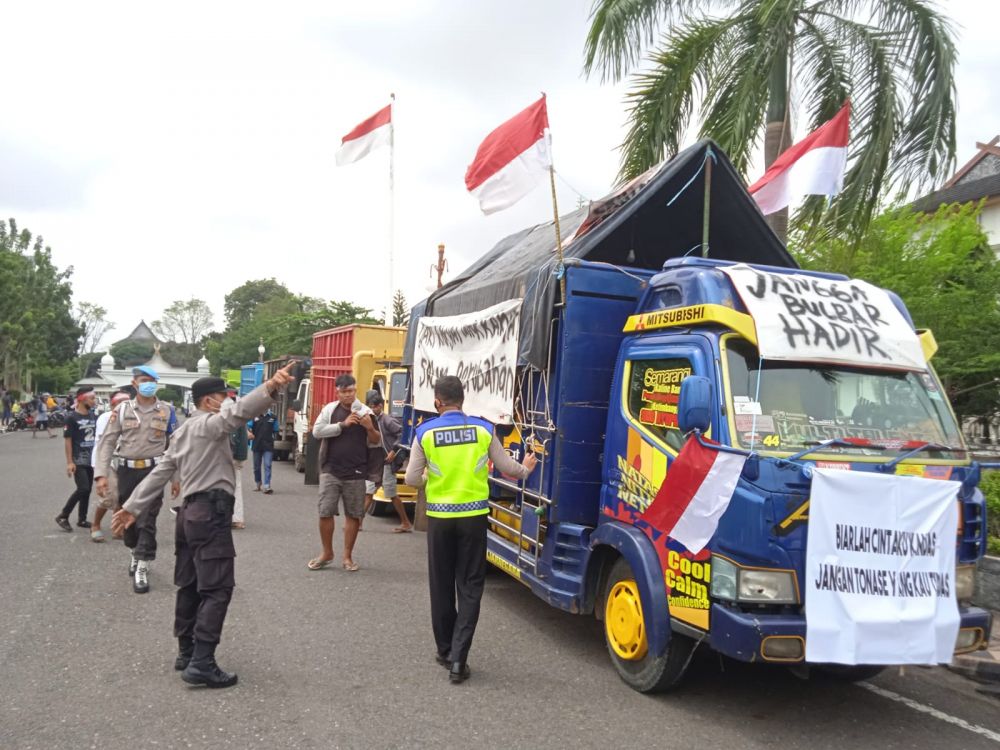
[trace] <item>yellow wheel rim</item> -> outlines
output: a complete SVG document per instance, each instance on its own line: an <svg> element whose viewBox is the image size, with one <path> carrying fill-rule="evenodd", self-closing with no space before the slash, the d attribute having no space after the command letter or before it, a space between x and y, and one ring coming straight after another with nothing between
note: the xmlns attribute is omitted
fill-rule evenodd
<svg viewBox="0 0 1000 750"><path fill-rule="evenodd" d="M605 626L607 640L618 657L624 660L633 661L642 659L647 654L647 642L640 597L634 580L624 580L616 583L609 593L605 610Z"/></svg>

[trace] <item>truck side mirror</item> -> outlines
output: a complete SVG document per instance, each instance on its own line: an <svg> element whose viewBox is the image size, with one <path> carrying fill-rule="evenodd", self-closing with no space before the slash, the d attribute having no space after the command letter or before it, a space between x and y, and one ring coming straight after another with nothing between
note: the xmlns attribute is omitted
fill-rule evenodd
<svg viewBox="0 0 1000 750"><path fill-rule="evenodd" d="M707 377L691 375L682 380L678 406L678 425L682 433L687 433L696 429L702 432L707 432L711 424L713 399L711 382Z"/></svg>

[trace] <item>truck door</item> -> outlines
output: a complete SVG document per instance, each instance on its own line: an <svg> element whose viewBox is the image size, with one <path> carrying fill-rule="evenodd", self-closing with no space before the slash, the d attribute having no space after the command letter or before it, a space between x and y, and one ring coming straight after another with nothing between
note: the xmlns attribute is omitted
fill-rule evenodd
<svg viewBox="0 0 1000 750"><path fill-rule="evenodd" d="M709 551L693 555L667 539L662 530L651 528L640 516L653 500L665 478L670 464L683 446L684 438L677 425L677 407L681 382L689 375L704 375L717 384L716 370L707 338L695 335L640 338L628 343L621 359L623 368L616 376L612 398L618 398L618 408L610 408L602 494L602 518L626 523L642 530L654 545L663 571L671 617L703 630L708 630ZM717 408L713 418L712 432L719 431Z"/></svg>

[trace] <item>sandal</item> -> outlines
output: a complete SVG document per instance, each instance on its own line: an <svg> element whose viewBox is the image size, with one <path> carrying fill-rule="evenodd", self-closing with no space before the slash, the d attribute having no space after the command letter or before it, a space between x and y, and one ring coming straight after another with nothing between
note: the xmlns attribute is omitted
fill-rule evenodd
<svg viewBox="0 0 1000 750"><path fill-rule="evenodd" d="M320 570L329 566L333 561L333 559L325 560L321 558L314 558L307 563L308 570L316 571Z"/></svg>
<svg viewBox="0 0 1000 750"><path fill-rule="evenodd" d="M410 533L414 530L412 526L402 527L404 526L398 526L392 529L392 533L400 534L405 533Z"/></svg>
<svg viewBox="0 0 1000 750"><path fill-rule="evenodd" d="M104 532L99 529L91 531L90 537L92 541L96 543L101 543L105 542L106 538Z"/></svg>
<svg viewBox="0 0 1000 750"><path fill-rule="evenodd" d="M345 571L350 572L356 572L360 570L360 568L358 564L353 561L349 563L345 561L342 566Z"/></svg>

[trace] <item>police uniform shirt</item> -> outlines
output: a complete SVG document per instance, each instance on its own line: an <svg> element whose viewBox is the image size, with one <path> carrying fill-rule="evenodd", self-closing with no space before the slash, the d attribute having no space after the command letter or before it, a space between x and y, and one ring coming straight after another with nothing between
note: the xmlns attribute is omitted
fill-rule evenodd
<svg viewBox="0 0 1000 750"><path fill-rule="evenodd" d="M158 400L151 405L145 407L134 399L118 405L98 444L98 458L94 477L106 477L110 469L110 462L117 446L117 455L129 460L159 458L166 449L168 438L176 425L176 415L170 405Z"/></svg>
<svg viewBox="0 0 1000 750"><path fill-rule="evenodd" d="M152 471L137 487L123 508L136 517L158 498L162 489L176 471L185 497L218 488L233 495L235 488L235 472L229 439L229 434L242 424L266 411L274 403L264 384L258 387L236 402L226 401L217 415L197 409L172 436L170 447Z"/></svg>

